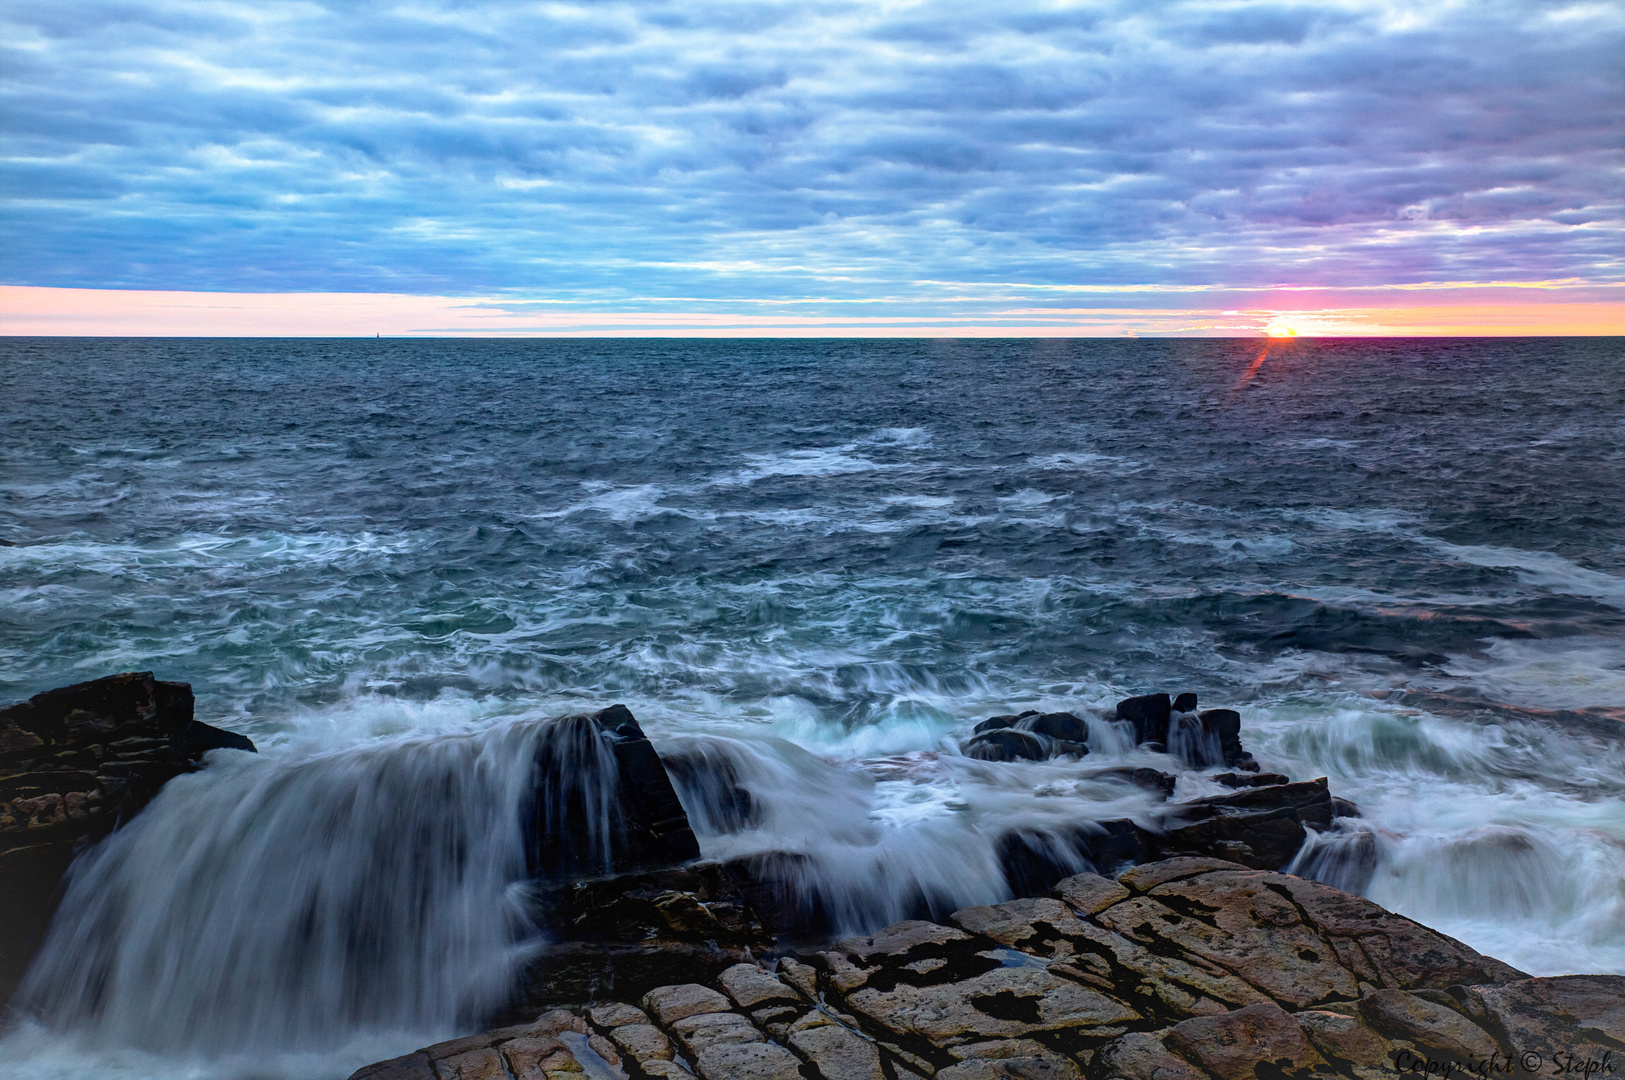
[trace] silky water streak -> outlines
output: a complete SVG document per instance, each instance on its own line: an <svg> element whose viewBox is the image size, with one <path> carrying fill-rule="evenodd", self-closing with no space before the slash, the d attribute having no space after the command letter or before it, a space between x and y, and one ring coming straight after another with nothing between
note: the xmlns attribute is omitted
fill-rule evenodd
<svg viewBox="0 0 1625 1080"><path fill-rule="evenodd" d="M191 1058L322 1050L351 1041L359 1031L449 1033L500 1003L535 934L524 913L525 809L535 794L537 746L557 724L508 721L479 734L409 738L318 755L213 761L206 771L172 781L143 813L77 864L54 924L18 996L22 1007L54 1030L99 1043Z"/></svg>

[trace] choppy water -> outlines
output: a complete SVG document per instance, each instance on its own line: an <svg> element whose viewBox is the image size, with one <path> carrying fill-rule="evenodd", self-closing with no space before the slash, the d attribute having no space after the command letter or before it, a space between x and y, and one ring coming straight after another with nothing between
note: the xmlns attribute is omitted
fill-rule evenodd
<svg viewBox="0 0 1625 1080"><path fill-rule="evenodd" d="M1147 814L1147 795L1090 775L1104 763L1169 764L1128 748L1078 763L988 766L955 753L976 718L1018 708L1097 709L1133 692L1190 689L1244 712L1243 740L1268 768L1330 781L1362 806L1381 860L1369 896L1534 973L1625 970L1625 349L1618 340L954 342L393 342L27 341L0 341L0 539L0 654L0 700L123 669L192 681L203 718L253 735L262 758L211 769L167 790L128 839L184 860L245 836L196 824L294 820L270 848L325 889L322 848L297 843L308 821L209 812L357 769L433 770L447 743L487 747L522 738L525 719L624 701L661 746L730 752L765 809L758 826L735 833L697 821L707 855L791 847L820 858L854 925L895 916L912 889L951 905L999 898L1003 884L989 845L1011 825ZM71 1075L90 1056L106 1076L332 1075L444 1033L517 950L498 875L462 883L492 898L482 938L454 942L467 982L312 1032L288 990L229 982L233 1013L194 978L131 977L126 1009L58 1009L55 1029L24 1028L0 1044L17 1076ZM263 898L249 860L196 886ZM163 919L119 937L131 957L165 955ZM279 1015L222 1052L254 992ZM175 1038L152 1036L161 1007L198 1009ZM276 943L225 928L215 939L249 951ZM479 897L447 887L446 912ZM1209 783L1185 771L1180 797Z"/></svg>

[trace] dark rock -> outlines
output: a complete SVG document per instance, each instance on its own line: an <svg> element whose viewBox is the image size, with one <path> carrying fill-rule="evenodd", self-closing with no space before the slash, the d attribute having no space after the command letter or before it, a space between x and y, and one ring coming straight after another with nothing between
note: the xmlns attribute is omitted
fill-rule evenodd
<svg viewBox="0 0 1625 1080"><path fill-rule="evenodd" d="M1055 712L1027 716L1019 721L1018 726L1025 730L1057 740L1081 744L1087 742L1088 730L1086 722L1071 713Z"/></svg>
<svg viewBox="0 0 1625 1080"><path fill-rule="evenodd" d="M1166 745L1171 713L1171 701L1168 695L1160 693L1128 698L1118 703L1115 714L1117 719L1132 722L1136 744L1150 744L1159 749Z"/></svg>
<svg viewBox="0 0 1625 1080"><path fill-rule="evenodd" d="M723 870L734 884L765 932L780 942L804 941L827 932L831 925L825 900L820 894L809 872L810 858L802 854L779 852L768 852L731 860L723 864Z"/></svg>
<svg viewBox="0 0 1625 1080"><path fill-rule="evenodd" d="M1130 773L1131 782L1142 788L1160 792L1165 800L1173 795L1177 784L1177 776L1148 768L1137 768Z"/></svg>
<svg viewBox="0 0 1625 1080"><path fill-rule="evenodd" d="M1334 796L1331 798L1333 818L1360 818L1362 815L1357 804L1349 800Z"/></svg>
<svg viewBox="0 0 1625 1080"><path fill-rule="evenodd" d="M0 882L0 1001L10 998L52 914L59 882L75 856L139 812L169 779L201 767L202 754L215 749L255 750L249 738L195 720L193 694L188 683L157 681L151 672L133 672L52 690L0 710Z"/></svg>
<svg viewBox="0 0 1625 1080"><path fill-rule="evenodd" d="M555 880L674 865L700 857L698 843L663 764L629 710L619 704L599 712L564 717L554 721L537 746L535 798L527 818L529 866L533 876Z"/></svg>
<svg viewBox="0 0 1625 1080"><path fill-rule="evenodd" d="M719 942L740 947L772 945L772 936L749 904L735 879L717 862L703 862L669 869L537 887L530 908L536 921L556 939L595 942Z"/></svg>
<svg viewBox="0 0 1625 1080"><path fill-rule="evenodd" d="M1216 782L1232 788L1257 787L1291 783L1290 778L1282 774L1276 773L1259 773L1255 775L1243 775L1235 773L1224 773L1212 777Z"/></svg>
<svg viewBox="0 0 1625 1080"><path fill-rule="evenodd" d="M1198 703L1198 696L1191 692L1185 692L1177 696L1173 701L1171 707L1173 712L1180 713L1188 713L1196 710Z"/></svg>
<svg viewBox="0 0 1625 1080"><path fill-rule="evenodd" d="M1193 823L1170 829L1157 843L1157 851L1164 856L1206 855L1229 860L1254 869L1275 870L1287 865L1303 844L1305 832L1294 807L1282 807L1277 809L1250 811L1226 811Z"/></svg>
<svg viewBox="0 0 1625 1080"><path fill-rule="evenodd" d="M661 760L688 813L691 825L713 833L735 833L760 824L760 811L748 789L741 785L736 765L731 755L715 746L703 745L662 755Z"/></svg>
<svg viewBox="0 0 1625 1080"><path fill-rule="evenodd" d="M974 736L964 745L965 756L987 761L1042 760L1048 756L1050 748L1046 740L1031 733L1010 728L1002 728L988 731Z"/></svg>
<svg viewBox="0 0 1625 1080"><path fill-rule="evenodd" d="M1329 827L1333 816L1331 799L1327 779L1323 777L1312 781L1251 787L1232 794L1200 798L1180 806L1190 816L1205 815L1207 811L1272 810L1290 807L1297 811L1298 817L1304 824L1323 829Z"/></svg>
<svg viewBox="0 0 1625 1080"><path fill-rule="evenodd" d="M1000 863L1013 894L1019 896L1044 896L1060 881L1083 870L1109 873L1145 859L1157 839L1130 820L1116 819L1110 821L1086 823L1058 832L1042 832L1035 830L1014 830L1001 837L998 848Z"/></svg>
<svg viewBox="0 0 1625 1080"><path fill-rule="evenodd" d="M1203 730L1217 740L1222 764L1228 767L1238 767L1248 756L1240 741L1240 715L1233 710L1223 709L1204 710L1199 716Z"/></svg>
<svg viewBox="0 0 1625 1080"><path fill-rule="evenodd" d="M1019 721L1025 718L1039 715L1036 710L1029 710L1018 714L999 715L991 717L977 724L973 730L973 734L979 734L990 731L1012 727Z"/></svg>

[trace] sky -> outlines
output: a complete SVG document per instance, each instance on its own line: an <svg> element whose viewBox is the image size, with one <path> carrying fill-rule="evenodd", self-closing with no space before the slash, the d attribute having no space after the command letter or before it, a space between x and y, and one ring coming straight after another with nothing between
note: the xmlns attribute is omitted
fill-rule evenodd
<svg viewBox="0 0 1625 1080"><path fill-rule="evenodd" d="M1617 2L1158 0L922 0L911 2L673 0L573 3L341 3L208 0L2 0L0 25L0 333L38 333L842 333L1440 333L1625 333L1625 6Z"/></svg>

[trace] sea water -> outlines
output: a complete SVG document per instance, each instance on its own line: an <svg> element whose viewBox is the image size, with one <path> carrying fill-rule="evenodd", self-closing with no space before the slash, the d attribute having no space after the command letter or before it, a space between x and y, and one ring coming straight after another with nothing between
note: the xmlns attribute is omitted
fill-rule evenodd
<svg viewBox="0 0 1625 1080"><path fill-rule="evenodd" d="M126 669L192 682L201 719L251 735L259 756L219 752L81 862L0 1051L0 1076L327 1077L468 1029L546 933L524 923L519 809L541 718L624 702L663 751L727 761L753 799L750 822L723 820L685 793L706 856L795 851L843 930L874 929L927 901L935 911L1006 897L996 841L1018 828L1040 839L1076 822L1155 818L1156 799L1111 772L1124 764L1176 772L1179 799L1224 789L1167 757L1137 749L1099 713L1131 693L1190 690L1243 714L1243 741L1268 769L1329 782L1363 812L1305 847L1294 868L1347 886L1532 973L1625 972L1625 358L1619 339L1383 341L145 341L0 340L0 696L0 701ZM1092 753L1080 761L984 764L958 750L979 718L1028 708L1074 711L1090 720Z"/></svg>

